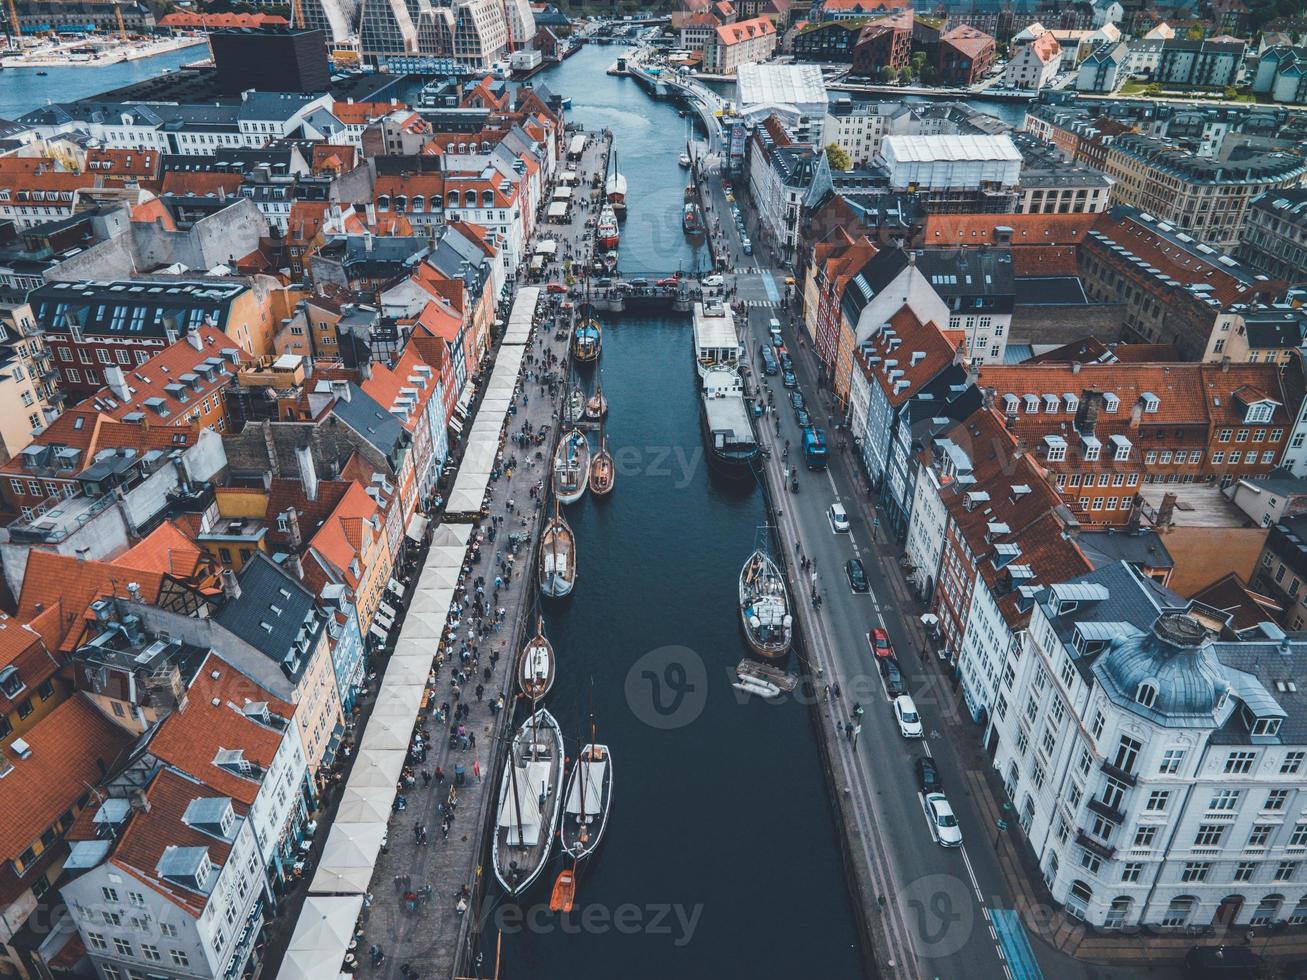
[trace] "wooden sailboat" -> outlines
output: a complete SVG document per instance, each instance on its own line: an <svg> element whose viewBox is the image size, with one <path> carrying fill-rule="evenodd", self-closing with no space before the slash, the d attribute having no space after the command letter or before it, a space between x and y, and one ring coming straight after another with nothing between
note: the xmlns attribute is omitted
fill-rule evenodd
<svg viewBox="0 0 1307 980"><path fill-rule="evenodd" d="M595 393L587 400L585 408L585 417L590 420L597 421L605 418L608 412L608 403L603 393L601 382L597 384Z"/></svg>
<svg viewBox="0 0 1307 980"><path fill-rule="evenodd" d="M539 584L543 595L554 598L560 598L570 594L575 584L576 574L576 546L574 533L562 515L556 498L554 515L546 526L542 535L540 555Z"/></svg>
<svg viewBox="0 0 1307 980"><path fill-rule="evenodd" d="M582 747L571 774L566 794L560 835L564 852L579 862L594 853L599 845L606 827L612 800L613 770L611 755L607 746L594 741L594 728L592 724L592 742Z"/></svg>
<svg viewBox="0 0 1307 980"><path fill-rule="evenodd" d="M564 504L576 503L585 492L590 468L590 448L586 434L574 428L561 439L555 452L552 469L552 483L555 496Z"/></svg>
<svg viewBox="0 0 1307 980"><path fill-rule="evenodd" d="M579 385L573 385L569 390L562 411L563 421L572 424L578 423L584 418L587 399L585 393Z"/></svg>
<svg viewBox="0 0 1307 980"><path fill-rule="evenodd" d="M597 497L602 497L608 494L613 488L616 473L614 460L606 445L606 434L601 427L600 438L600 448L591 461L589 480L590 491Z"/></svg>
<svg viewBox="0 0 1307 980"><path fill-rule="evenodd" d="M543 633L543 617L538 617L537 634L523 647L518 673L519 688L526 697L535 702L544 698L554 683L556 672L556 658L552 646Z"/></svg>
<svg viewBox="0 0 1307 980"><path fill-rule="evenodd" d="M564 750L561 728L547 710L536 708L513 737L501 783L492 858L496 877L509 896L519 896L536 880L547 862L559 816L564 778Z"/></svg>
<svg viewBox="0 0 1307 980"><path fill-rule="evenodd" d="M778 566L763 549L759 548L751 555L742 568L739 580L739 610L748 645L759 657L780 658L790 651L793 633L793 620L787 586Z"/></svg>

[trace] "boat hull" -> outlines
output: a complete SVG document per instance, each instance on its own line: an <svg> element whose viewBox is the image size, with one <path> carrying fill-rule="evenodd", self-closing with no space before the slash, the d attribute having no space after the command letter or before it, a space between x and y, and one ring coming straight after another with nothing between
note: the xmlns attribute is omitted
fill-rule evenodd
<svg viewBox="0 0 1307 980"><path fill-rule="evenodd" d="M548 738L555 761L548 783L547 813L541 812L543 819L539 828L539 843L531 848L514 847L511 842L514 829L497 826L493 837L492 856L496 879L507 894L515 897L525 892L540 876L547 864L563 806L564 768L564 750L561 729L553 716L543 709L535 713L536 728L531 737L538 741L542 736ZM501 783L499 799L501 813L507 796L514 791L509 766L515 765L519 743L527 737L527 728L533 724L529 717L515 736ZM520 857L530 863L510 877L509 859L514 850L522 850ZM520 799L523 792L534 793L534 788L519 786L517 790Z"/></svg>
<svg viewBox="0 0 1307 980"><path fill-rule="evenodd" d="M613 768L612 757L607 746L590 744L583 747L580 751L577 764L574 768L563 801L569 800L572 794L573 785L581 770L580 759L589 758L592 749L600 749L606 762L601 793L601 807L597 820L589 825L590 834L584 843L579 837L579 824L564 811L560 836L563 852L579 862L593 855L597 850L603 837L611 810L613 797Z"/></svg>
<svg viewBox="0 0 1307 980"><path fill-rule="evenodd" d="M707 414L701 399L700 412L701 437L704 443L705 455L710 467L721 476L742 481L750 481L756 478L755 466L760 457L760 451L756 442L750 448L735 450L723 449L716 446L708 423Z"/></svg>
<svg viewBox="0 0 1307 980"><path fill-rule="evenodd" d="M757 551L745 562L740 574L738 604L741 626L749 649L759 657L770 660L785 657L792 647L793 629L789 592L779 568L773 560L762 551ZM764 635L769 628L777 635ZM770 587L759 589L759 581ZM762 621L751 623L751 619L756 617Z"/></svg>

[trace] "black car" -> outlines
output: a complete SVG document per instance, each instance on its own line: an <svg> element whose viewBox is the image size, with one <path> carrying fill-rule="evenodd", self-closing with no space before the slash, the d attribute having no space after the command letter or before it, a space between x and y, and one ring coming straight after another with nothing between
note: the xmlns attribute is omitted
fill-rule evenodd
<svg viewBox="0 0 1307 980"><path fill-rule="evenodd" d="M879 659L878 663L884 678L885 686L887 693L892 699L907 693L906 686L897 660L893 656Z"/></svg>
<svg viewBox="0 0 1307 980"><path fill-rule="evenodd" d="M919 786L922 792L926 794L940 792L944 786L937 767L933 758L922 756L916 761L916 770Z"/></svg>
<svg viewBox="0 0 1307 980"><path fill-rule="evenodd" d="M805 404L802 393L798 391L792 391L789 396L790 403L795 410L798 410L804 408Z"/></svg>
<svg viewBox="0 0 1307 980"><path fill-rule="evenodd" d="M845 571L852 591L856 593L869 593L869 588L864 566L860 559L854 558L845 563Z"/></svg>
<svg viewBox="0 0 1307 980"><path fill-rule="evenodd" d="M787 353L782 353L780 356L781 363L784 370L793 370L793 362L791 356Z"/></svg>
<svg viewBox="0 0 1307 980"><path fill-rule="evenodd" d="M793 372L788 370L783 372L782 376L783 386L788 389L792 389L797 387L797 380Z"/></svg>
<svg viewBox="0 0 1307 980"><path fill-rule="evenodd" d="M798 409L795 413L796 421L800 428L806 428L812 423L809 416L805 409Z"/></svg>

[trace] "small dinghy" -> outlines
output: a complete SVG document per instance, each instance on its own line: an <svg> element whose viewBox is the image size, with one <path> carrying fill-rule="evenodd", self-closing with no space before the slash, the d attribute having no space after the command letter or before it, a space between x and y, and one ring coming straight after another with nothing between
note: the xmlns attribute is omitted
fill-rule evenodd
<svg viewBox="0 0 1307 980"><path fill-rule="evenodd" d="M574 429L563 437L555 452L552 474L552 484L555 495L564 505L578 502L586 489L590 465L590 449L586 435L579 430Z"/></svg>
<svg viewBox="0 0 1307 980"><path fill-rule="evenodd" d="M593 458L590 469L589 482L590 491L597 497L602 497L606 495L612 490L615 479L615 462L606 445L606 435L601 429L600 440L600 448Z"/></svg>
<svg viewBox="0 0 1307 980"><path fill-rule="evenodd" d="M519 688L528 699L534 702L543 699L554 683L556 670L556 660L554 651L543 631L543 619L538 617L537 633L523 648L519 666L518 679Z"/></svg>

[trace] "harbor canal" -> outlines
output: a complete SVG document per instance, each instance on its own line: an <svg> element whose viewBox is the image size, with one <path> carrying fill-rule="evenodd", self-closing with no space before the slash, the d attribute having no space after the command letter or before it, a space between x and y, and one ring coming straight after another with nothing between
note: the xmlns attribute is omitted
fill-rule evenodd
<svg viewBox="0 0 1307 980"><path fill-rule="evenodd" d="M707 469L699 433L699 401L688 316L643 317L605 314L600 378L611 409L606 434L619 471L613 493L598 501L590 493L567 511L580 550L577 583L571 598L544 606L546 630L558 657L558 677L547 703L567 735L569 756L588 738L591 710L614 759L614 807L599 854L581 869L575 910L564 918L548 912L549 884L562 866L558 857L518 907L492 891L483 913L483 975L493 966L501 933L504 977L620 976L626 978L860 976L863 960L809 709L795 702L764 703L733 690L734 668L746 651L736 612L737 576L768 516L760 486L723 484ZM708 259L688 246L679 228L686 171L677 166L686 124L673 106L652 102L632 80L605 75L616 49L589 47L540 77L552 90L575 101L569 119L591 129L610 128L628 187L629 214L622 228L620 268L628 275L705 267Z"/></svg>

